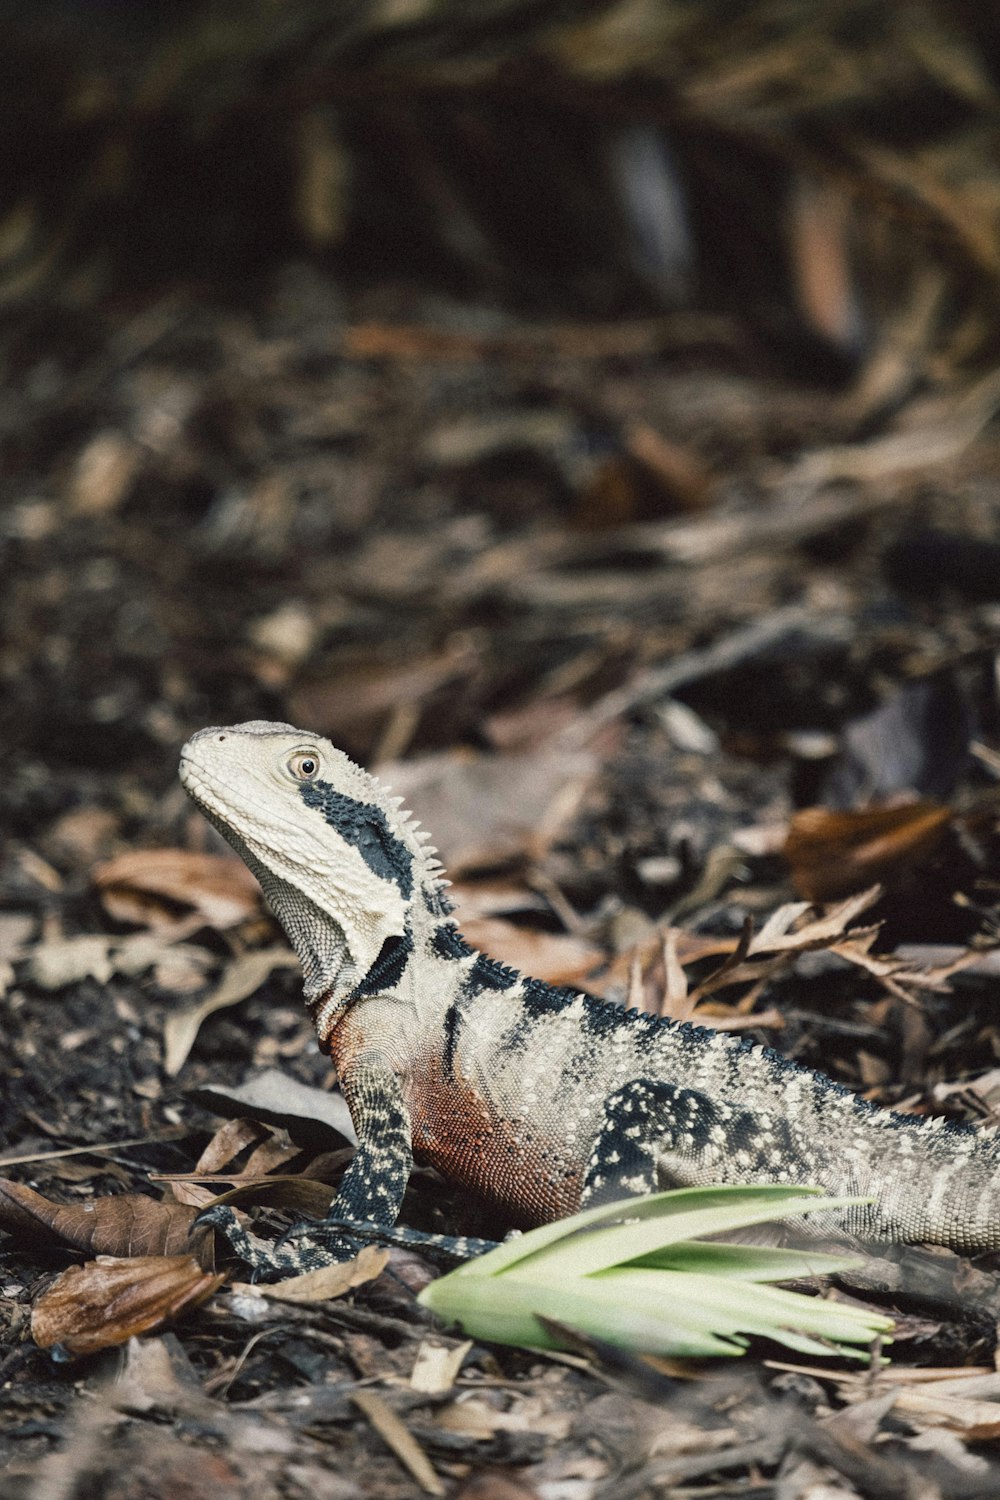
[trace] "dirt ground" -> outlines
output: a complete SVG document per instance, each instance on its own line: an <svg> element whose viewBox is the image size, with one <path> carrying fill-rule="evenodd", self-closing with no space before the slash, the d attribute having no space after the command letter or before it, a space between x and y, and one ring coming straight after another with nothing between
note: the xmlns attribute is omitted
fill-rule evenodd
<svg viewBox="0 0 1000 1500"><path fill-rule="evenodd" d="M0 933L2 1097L0 1494L12 1497L305 1496L326 1500L443 1494L466 1500L643 1500L648 1497L989 1497L1000 1485L996 1258L879 1250L837 1294L868 1300L898 1317L891 1364L808 1361L757 1341L741 1361L656 1361L584 1341L555 1357L473 1343L435 1327L414 1297L434 1269L398 1250L381 1274L331 1300L286 1304L235 1283L150 1289L161 1314L175 1296L192 1305L128 1343L129 1310L108 1348L82 1344L83 1296L64 1299L58 1336L39 1337L39 1305L60 1274L97 1256L177 1253L197 1208L241 1174L296 1177L300 1195L259 1210L272 1228L337 1181L349 1156L333 1078L314 1044L282 934L175 780L179 746L202 725L275 718L325 733L404 794L440 848L469 939L526 972L765 1042L888 1105L991 1124L1000 1100L1000 1027L997 1020L1000 567L996 372L921 383L898 403L873 378L820 385L729 312L688 310L609 321L528 318L397 278L347 284L292 256L232 294L190 285L103 298L37 297L0 311L0 441L3 447ZM778 963L705 985L719 954L793 900L801 923L876 885L848 940L841 926ZM503 1235L506 1227L425 1169L414 1174L402 1221L419 1228ZM135 1218L135 1194L167 1209L162 1220ZM668 931L687 981L662 947Z"/></svg>

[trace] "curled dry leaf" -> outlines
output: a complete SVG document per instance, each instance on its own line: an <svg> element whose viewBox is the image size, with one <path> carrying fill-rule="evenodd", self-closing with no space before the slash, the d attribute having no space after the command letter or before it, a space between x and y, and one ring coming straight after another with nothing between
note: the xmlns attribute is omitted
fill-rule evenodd
<svg viewBox="0 0 1000 1500"><path fill-rule="evenodd" d="M291 1210L297 1216L310 1215L322 1220L326 1215L334 1196L333 1190L330 1185L304 1175L289 1175L265 1177L244 1174L231 1180L235 1183L229 1191L211 1199L212 1204L242 1205L251 1204Z"/></svg>
<svg viewBox="0 0 1000 1500"><path fill-rule="evenodd" d="M113 919L150 927L173 926L180 912L193 909L211 926L225 929L260 913L262 896L257 882L240 860L233 857L168 848L130 851L94 868L92 876L106 911Z"/></svg>
<svg viewBox="0 0 1000 1500"><path fill-rule="evenodd" d="M270 1136L266 1127L250 1120L240 1119L231 1119L224 1122L218 1129L199 1157L195 1170L199 1173L212 1174L220 1172L238 1156L250 1147L255 1147Z"/></svg>
<svg viewBox="0 0 1000 1500"><path fill-rule="evenodd" d="M345 1140L357 1145L357 1138L344 1095L305 1085L277 1069L265 1069L235 1088L210 1083L190 1092L191 1099L218 1115L259 1122L285 1130L296 1144L314 1151L337 1150Z"/></svg>
<svg viewBox="0 0 1000 1500"><path fill-rule="evenodd" d="M753 1011L763 983L778 973L791 969L799 955L818 949L830 951L872 972L885 984L904 981L923 987L941 987L937 974L909 974L913 966L893 957L872 955L869 950L878 932L878 927L851 927L853 921L880 898L881 887L873 886L817 911L810 901L787 903L774 911L756 935L748 925L740 937L706 937L673 929L657 929L617 957L591 988L600 994L652 1012L720 1029L738 1030L748 1026L780 1026L784 1023L778 1010ZM714 956L722 961L695 986L688 986L683 965ZM723 1006L708 999L718 991L736 986L746 989L734 1006Z"/></svg>
<svg viewBox="0 0 1000 1500"><path fill-rule="evenodd" d="M223 1284L225 1276L205 1272L191 1255L153 1255L124 1260L106 1256L67 1270L37 1299L32 1310L31 1331L36 1344L45 1349L57 1347L74 1358L126 1342L130 1337L158 1329L202 1302Z"/></svg>
<svg viewBox="0 0 1000 1500"><path fill-rule="evenodd" d="M382 1273L390 1258L390 1250L373 1245L365 1245L351 1261L331 1265L258 1288L238 1284L233 1289L237 1291L253 1291L275 1300L297 1303L313 1303L343 1296L350 1290L375 1279Z"/></svg>
<svg viewBox="0 0 1000 1500"><path fill-rule="evenodd" d="M784 952L803 952L816 948L824 948L844 937L858 938L864 930L866 934L871 929L847 929L853 920L876 903L882 893L880 887L872 886L847 898L836 905L827 907L807 921L801 920L810 913L812 903L788 903L776 909L757 933L751 937L748 947L750 955Z"/></svg>
<svg viewBox="0 0 1000 1500"><path fill-rule="evenodd" d="M171 1078L178 1073L186 1060L204 1020L217 1011L234 1005L256 992L275 968L294 966L298 961L287 947L276 945L267 949L248 952L231 961L227 966L220 984L203 999L168 1016L164 1030L165 1057L164 1070Z"/></svg>
<svg viewBox="0 0 1000 1500"><path fill-rule="evenodd" d="M160 1202L144 1195L128 1194L96 1198L85 1203L69 1205L54 1203L22 1184L0 1179L0 1228L22 1241L37 1243L60 1241L76 1249L122 1257L174 1255L186 1248L196 1209L173 1201Z"/></svg>
<svg viewBox="0 0 1000 1500"><path fill-rule="evenodd" d="M871 807L850 811L831 811L821 807L804 808L792 817L783 852L791 867L794 887L808 901L833 899L878 881L887 880L927 858L939 844L952 820L950 810L936 803L925 800L894 807Z"/></svg>
<svg viewBox="0 0 1000 1500"><path fill-rule="evenodd" d="M154 1177L154 1181L167 1182L169 1192L175 1200L198 1211L213 1200L214 1194L209 1187L201 1185L194 1179L202 1175L212 1176L221 1172L232 1161L249 1147L254 1146L269 1135L265 1127L260 1127L249 1121L231 1120L225 1122L217 1131L199 1158L191 1177L174 1175Z"/></svg>

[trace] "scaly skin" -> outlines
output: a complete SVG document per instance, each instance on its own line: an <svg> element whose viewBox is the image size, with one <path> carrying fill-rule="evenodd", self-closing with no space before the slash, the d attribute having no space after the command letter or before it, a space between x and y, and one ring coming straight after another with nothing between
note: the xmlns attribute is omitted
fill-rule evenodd
<svg viewBox="0 0 1000 1500"><path fill-rule="evenodd" d="M904 1242L931 1241L965 1251L1000 1248L1000 1143L993 1132L878 1109L822 1075L802 1068L769 1049L717 1032L651 1017L529 979L469 948L452 922L439 866L423 834L382 786L324 739L286 725L258 721L198 732L183 749L180 778L193 799L255 873L302 963L306 999L322 1046L333 1059L361 1143L330 1212L331 1219L394 1225L414 1158L496 1207L517 1228L543 1223L604 1199L671 1186L774 1182L817 1185L837 1196L874 1196L875 1202L841 1213L838 1225L863 1237ZM245 1234L227 1209L211 1214L239 1252L266 1276L313 1268L349 1253L342 1226L300 1226L278 1251Z"/></svg>

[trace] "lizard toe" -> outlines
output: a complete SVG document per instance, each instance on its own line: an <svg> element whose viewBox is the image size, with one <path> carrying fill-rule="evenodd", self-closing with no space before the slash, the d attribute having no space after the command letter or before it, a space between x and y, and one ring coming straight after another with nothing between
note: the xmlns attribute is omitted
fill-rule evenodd
<svg viewBox="0 0 1000 1500"><path fill-rule="evenodd" d="M294 1222L277 1242L277 1248L286 1254L292 1255L303 1262L302 1270L315 1269L325 1265L345 1262L355 1257L365 1241L345 1234L341 1225L334 1223L307 1221Z"/></svg>
<svg viewBox="0 0 1000 1500"><path fill-rule="evenodd" d="M192 1224L192 1232L208 1227L214 1230L225 1243L232 1254L249 1268L252 1281L270 1281L293 1275L307 1267L299 1266L296 1255L283 1250L279 1242L266 1241L252 1234L243 1225L231 1206L215 1204L201 1211Z"/></svg>

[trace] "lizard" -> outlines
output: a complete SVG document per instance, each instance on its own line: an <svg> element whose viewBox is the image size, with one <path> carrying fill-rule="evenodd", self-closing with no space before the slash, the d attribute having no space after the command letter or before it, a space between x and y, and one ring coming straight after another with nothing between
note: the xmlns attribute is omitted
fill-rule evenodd
<svg viewBox="0 0 1000 1500"><path fill-rule="evenodd" d="M305 998L322 1050L332 1058L360 1142L326 1219L299 1224L277 1245L248 1233L230 1208L214 1207L204 1213L261 1279L314 1269L354 1253L346 1223L393 1230L414 1161L432 1166L522 1230L610 1200L670 1187L762 1183L814 1185L835 1195L871 1200L820 1218L864 1240L937 1243L966 1253L1000 1248L1000 1135L990 1129L890 1110L752 1040L643 1012L524 976L467 944L455 922L443 870L425 833L387 788L324 738L283 723L252 721L200 730L183 747L180 774L185 790L251 869L300 961Z"/></svg>

